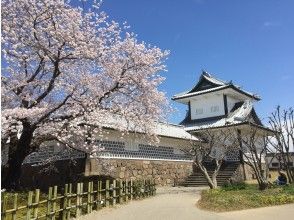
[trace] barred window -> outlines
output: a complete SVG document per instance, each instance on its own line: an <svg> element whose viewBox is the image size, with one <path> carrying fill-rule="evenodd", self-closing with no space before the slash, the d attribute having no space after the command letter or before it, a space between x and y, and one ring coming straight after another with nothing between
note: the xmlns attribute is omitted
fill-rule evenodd
<svg viewBox="0 0 294 220"><path fill-rule="evenodd" d="M156 146L145 144L139 144L138 146L138 150L127 150L124 142L112 141L97 141L97 142L100 146L104 148L97 156L109 158L119 158L142 159L165 160L192 160L190 159L192 158L180 151L175 151L173 147L161 146Z"/></svg>

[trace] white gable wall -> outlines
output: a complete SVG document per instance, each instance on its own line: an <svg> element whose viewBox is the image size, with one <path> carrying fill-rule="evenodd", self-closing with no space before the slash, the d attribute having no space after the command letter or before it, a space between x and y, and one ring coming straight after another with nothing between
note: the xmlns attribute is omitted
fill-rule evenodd
<svg viewBox="0 0 294 220"><path fill-rule="evenodd" d="M236 103L242 101L239 99L237 99L233 97L229 96L227 96L227 100L228 112L230 112L234 106L235 104Z"/></svg>
<svg viewBox="0 0 294 220"><path fill-rule="evenodd" d="M215 94L213 95L204 95L196 99L191 99L191 118L192 120L206 118L224 115L225 114L224 110L224 106L223 95L221 94ZM212 107L217 109L217 111L212 111ZM201 112L200 108L201 110L202 108L202 114Z"/></svg>

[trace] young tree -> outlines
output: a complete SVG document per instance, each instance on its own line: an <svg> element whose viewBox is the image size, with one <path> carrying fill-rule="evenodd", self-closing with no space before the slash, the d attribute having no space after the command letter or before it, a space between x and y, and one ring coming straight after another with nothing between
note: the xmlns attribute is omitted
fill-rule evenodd
<svg viewBox="0 0 294 220"><path fill-rule="evenodd" d="M217 176L225 157L231 150L238 149L238 140L236 134L233 129L227 128L215 130L204 130L196 134L200 137L201 141L192 141L188 149L182 149L185 153L193 157L193 162L200 170L204 176L210 188L213 189L218 187L217 180ZM211 176L209 174L206 167L208 163L207 162L215 163L215 167Z"/></svg>
<svg viewBox="0 0 294 220"><path fill-rule="evenodd" d="M276 155L280 157L282 164L281 168L285 169L290 183L294 182L294 169L289 165L294 162L290 155L293 150L294 136L294 109L290 108L286 110L281 110L280 106L278 106L275 111L271 115L269 118L269 123L271 128L274 132L274 135L269 141L271 148L276 151Z"/></svg>
<svg viewBox="0 0 294 220"><path fill-rule="evenodd" d="M239 135L240 149L244 158L244 162L251 167L256 177L260 190L265 190L268 186L268 182L267 165L265 159L266 153L269 152L269 142L268 142L270 134L258 128L253 126L249 126L249 129L244 129L241 135Z"/></svg>
<svg viewBox="0 0 294 220"><path fill-rule="evenodd" d="M117 23L109 20L105 12L99 12L99 5L95 4L85 9L79 6L73 7L70 2L61 0L2 0L2 53L3 57L2 82L2 144L9 145L9 152L6 170L7 175L3 179L3 187L10 188L18 188L21 171L21 165L25 157L38 149L41 143L47 140L56 140L90 152L95 151L96 146L94 142L95 136L101 129L101 121L112 115L119 115L121 121L131 122L145 131L149 135L153 134L153 122L162 119L166 106L166 99L164 93L158 91L157 86L165 79L158 74L165 69L164 61L169 52L158 49L138 41L133 33L129 33ZM123 126L119 129L126 130L128 126ZM75 139L79 139L78 144L75 144Z"/></svg>

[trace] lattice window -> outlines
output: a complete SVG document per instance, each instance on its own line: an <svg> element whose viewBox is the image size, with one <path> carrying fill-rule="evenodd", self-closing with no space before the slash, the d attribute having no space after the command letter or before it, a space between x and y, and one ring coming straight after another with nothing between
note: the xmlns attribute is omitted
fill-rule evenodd
<svg viewBox="0 0 294 220"><path fill-rule="evenodd" d="M114 141L97 141L97 145L98 143L104 149L100 152L98 156L102 157L111 158L123 158L138 159L169 160L191 160L191 158L186 155L182 152L178 151L174 151L174 148L165 146L156 146L144 144L139 144L138 146L138 150L132 150L126 149L126 146L124 142Z"/></svg>
<svg viewBox="0 0 294 220"><path fill-rule="evenodd" d="M116 141L110 141L102 140L104 141L98 140L95 142L103 149L99 154L99 156L103 156L116 157L121 155L125 155L126 151L125 148L125 144L124 142Z"/></svg>
<svg viewBox="0 0 294 220"><path fill-rule="evenodd" d="M230 149L227 153L225 159L228 161L239 161L240 159L240 155L239 150L234 149Z"/></svg>

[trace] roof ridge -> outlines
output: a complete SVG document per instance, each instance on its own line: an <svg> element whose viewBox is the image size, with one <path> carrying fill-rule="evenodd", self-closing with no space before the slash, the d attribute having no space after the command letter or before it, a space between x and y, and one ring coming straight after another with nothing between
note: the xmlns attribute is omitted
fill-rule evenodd
<svg viewBox="0 0 294 220"><path fill-rule="evenodd" d="M160 121L156 123L167 125L170 125L176 127L180 127L184 128L184 126L182 125L172 123L168 122L164 122Z"/></svg>
<svg viewBox="0 0 294 220"><path fill-rule="evenodd" d="M229 82L222 80L214 76L215 75L204 70L202 70L202 73L200 77L204 77L209 80L212 79L220 82L220 84L228 84L232 81Z"/></svg>

